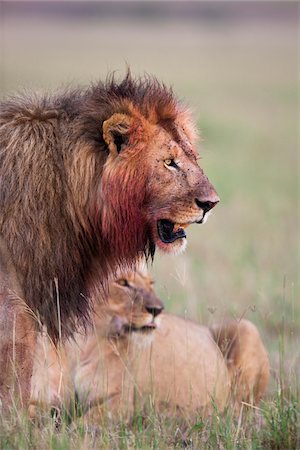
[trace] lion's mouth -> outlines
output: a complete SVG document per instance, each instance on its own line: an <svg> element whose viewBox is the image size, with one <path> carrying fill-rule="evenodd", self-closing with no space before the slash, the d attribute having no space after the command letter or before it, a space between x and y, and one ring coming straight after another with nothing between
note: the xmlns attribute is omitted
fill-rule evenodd
<svg viewBox="0 0 300 450"><path fill-rule="evenodd" d="M152 332L153 330L157 328L157 324L153 321L149 323L140 327L138 326L132 325L134 324L126 325L124 327L124 331L127 333L135 332L144 333Z"/></svg>
<svg viewBox="0 0 300 450"><path fill-rule="evenodd" d="M160 239L163 243L168 244L172 243L178 239L186 238L186 234L184 230L189 224L177 224L165 219L158 220L157 227L158 234Z"/></svg>

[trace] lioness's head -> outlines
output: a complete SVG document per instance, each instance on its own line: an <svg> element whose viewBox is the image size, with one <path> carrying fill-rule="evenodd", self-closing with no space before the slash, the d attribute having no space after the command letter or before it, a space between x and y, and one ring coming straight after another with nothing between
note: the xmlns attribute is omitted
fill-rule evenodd
<svg viewBox="0 0 300 450"><path fill-rule="evenodd" d="M101 232L108 249L121 260L133 258L142 253L154 254L156 246L166 252L177 252L185 248L186 240L185 228L194 223L204 223L210 210L220 201L214 188L198 164L198 155L196 149L196 130L189 113L174 96L172 91L151 77L135 80L128 75L119 85L114 79L93 91L88 110L89 118L93 117L93 126L98 125L106 155L97 197L100 204L92 209L96 213L101 212Z"/></svg>
<svg viewBox="0 0 300 450"><path fill-rule="evenodd" d="M109 290L109 295L107 303L106 312L111 318L108 335L113 336L118 336L126 334L130 332L152 332L157 326L158 315L163 311L164 307L162 302L155 293L153 287L153 280L147 274L137 270L138 271L125 273L110 283Z"/></svg>

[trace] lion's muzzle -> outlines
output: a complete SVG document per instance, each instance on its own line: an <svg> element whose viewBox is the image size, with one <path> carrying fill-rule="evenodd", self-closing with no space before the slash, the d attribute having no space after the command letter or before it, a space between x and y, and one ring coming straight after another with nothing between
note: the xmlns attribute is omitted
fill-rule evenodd
<svg viewBox="0 0 300 450"><path fill-rule="evenodd" d="M200 199L196 198L195 201L197 207L203 211L203 215L201 220L196 222L201 224L204 223L206 214L212 210L219 202L220 200L216 193L209 199Z"/></svg>

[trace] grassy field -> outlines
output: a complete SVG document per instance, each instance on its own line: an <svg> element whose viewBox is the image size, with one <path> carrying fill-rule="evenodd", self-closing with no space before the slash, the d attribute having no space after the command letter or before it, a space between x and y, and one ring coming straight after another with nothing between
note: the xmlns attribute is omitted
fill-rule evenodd
<svg viewBox="0 0 300 450"><path fill-rule="evenodd" d="M123 74L127 62L136 74L149 72L173 86L175 91L193 108L202 136L199 148L202 158L201 163L216 187L222 201L206 225L189 228L189 248L185 254L176 258L157 255L152 268L156 281L156 287L168 310L199 320L202 324L210 324L225 317L247 317L258 326L270 355L272 375L267 397L257 410L245 407L238 420L234 420L230 409L221 415L217 412L210 420L184 421L171 421L150 412L147 417L137 416L132 423L85 429L80 424L71 426L64 421L59 431L51 418L41 427L34 426L16 412L10 421L0 425L0 448L9 449L172 448L300 449L300 312L299 289L299 222L297 98L297 35L296 24L253 22L235 24L183 22L121 21L34 19L6 16L1 25L1 96L21 88L50 89L65 83L84 83L104 77L109 70L116 70Z"/></svg>

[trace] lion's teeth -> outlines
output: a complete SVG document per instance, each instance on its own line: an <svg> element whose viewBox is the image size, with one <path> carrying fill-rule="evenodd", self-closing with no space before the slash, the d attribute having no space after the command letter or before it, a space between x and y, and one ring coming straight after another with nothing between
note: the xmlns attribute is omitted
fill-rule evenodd
<svg viewBox="0 0 300 450"><path fill-rule="evenodd" d="M173 230L173 232L177 232L179 228L182 229L184 229L190 225L187 223L185 224L175 224Z"/></svg>

